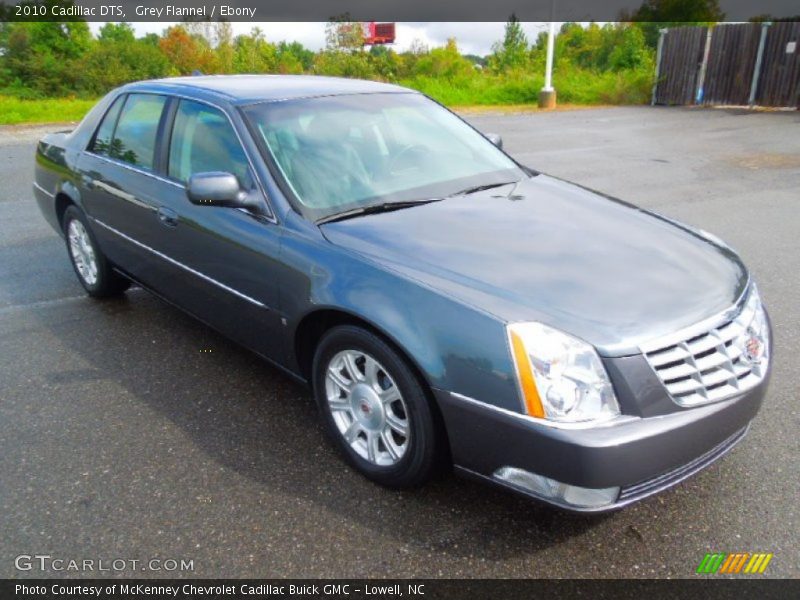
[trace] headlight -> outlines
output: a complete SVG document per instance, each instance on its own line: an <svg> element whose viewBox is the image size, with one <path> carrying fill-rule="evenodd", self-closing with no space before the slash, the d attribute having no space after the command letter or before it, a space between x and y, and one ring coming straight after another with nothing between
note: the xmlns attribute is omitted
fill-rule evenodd
<svg viewBox="0 0 800 600"><path fill-rule="evenodd" d="M532 322L508 325L508 330L512 353L516 367L520 389L528 414L550 420L570 423L608 420L620 414L619 407L609 378L594 348L585 342L543 324Z"/></svg>

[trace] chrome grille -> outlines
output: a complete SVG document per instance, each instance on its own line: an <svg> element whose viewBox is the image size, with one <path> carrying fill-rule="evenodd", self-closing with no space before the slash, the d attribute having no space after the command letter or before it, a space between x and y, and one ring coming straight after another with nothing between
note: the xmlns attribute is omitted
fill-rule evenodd
<svg viewBox="0 0 800 600"><path fill-rule="evenodd" d="M719 324L703 331L682 339L671 336L668 340L649 344L642 348L646 358L675 402L683 406L695 406L725 399L754 387L763 379L767 361L752 364L744 354L743 347L749 337L747 331L757 309L748 302L735 318L722 318Z"/></svg>

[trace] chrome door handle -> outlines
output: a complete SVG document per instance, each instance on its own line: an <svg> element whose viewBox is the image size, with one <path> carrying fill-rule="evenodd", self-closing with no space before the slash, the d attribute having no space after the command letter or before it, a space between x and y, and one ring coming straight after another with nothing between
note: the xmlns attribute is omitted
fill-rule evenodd
<svg viewBox="0 0 800 600"><path fill-rule="evenodd" d="M178 214L174 211L168 208L164 207L159 207L157 211L157 215L161 223L167 226L174 227L178 225Z"/></svg>

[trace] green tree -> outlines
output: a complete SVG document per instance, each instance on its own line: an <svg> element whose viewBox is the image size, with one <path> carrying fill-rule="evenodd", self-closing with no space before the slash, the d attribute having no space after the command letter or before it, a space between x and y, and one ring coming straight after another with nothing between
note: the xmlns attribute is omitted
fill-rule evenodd
<svg viewBox="0 0 800 600"><path fill-rule="evenodd" d="M495 43L493 47L493 52L489 60L492 68L497 72L515 69L524 67L529 59L529 44L520 23L515 14L512 14L505 26L504 40L500 43Z"/></svg>
<svg viewBox="0 0 800 600"><path fill-rule="evenodd" d="M230 22L224 21L215 22L215 39L216 45L214 49L216 57L216 64L218 72L223 73L232 73L234 69L235 49L234 49L232 29Z"/></svg>
<svg viewBox="0 0 800 600"><path fill-rule="evenodd" d="M18 89L22 93L36 96L57 95L67 94L76 90L80 75L77 63L93 42L88 25L82 21L59 22L28 22L6 23L3 32L4 42L0 52L2 60L0 72L3 86Z"/></svg>
<svg viewBox="0 0 800 600"><path fill-rule="evenodd" d="M369 62L371 66L371 71L375 77L385 80L395 81L402 73L404 68L404 62L402 57L386 45L373 45L368 53Z"/></svg>
<svg viewBox="0 0 800 600"><path fill-rule="evenodd" d="M374 78L374 72L370 61L369 56L366 52L355 52L351 53L333 50L324 50L316 55L314 62L314 72L321 75L357 78Z"/></svg>
<svg viewBox="0 0 800 600"><path fill-rule="evenodd" d="M458 49L456 38L449 38L444 48L436 48L418 59L414 68L414 75L420 75L450 79L469 77L475 73L472 63L461 55Z"/></svg>
<svg viewBox="0 0 800 600"><path fill-rule="evenodd" d="M164 53L148 39L136 39L133 30L129 25L108 23L101 28L98 38L80 60L81 81L79 91L93 95L104 93L117 86L132 81L163 77L170 73L170 65Z"/></svg>
<svg viewBox="0 0 800 600"><path fill-rule="evenodd" d="M652 63L650 50L647 46L644 34L640 28L626 25L621 25L614 30L613 46L608 54L608 68L613 71L619 71L627 69L637 69L641 67L650 68Z"/></svg>
<svg viewBox="0 0 800 600"><path fill-rule="evenodd" d="M556 40L556 68L570 68L575 67L596 72L619 71L633 69L648 69L652 67L653 51L647 46L642 29L628 23L609 23L602 26L593 23L586 27L573 23L564 23Z"/></svg>
<svg viewBox="0 0 800 600"><path fill-rule="evenodd" d="M603 29L595 23L591 23L587 29L576 23L563 23L556 40L556 56L559 63L564 62L585 69L600 69L605 65L607 52L604 46L604 40ZM541 51L545 52L546 36L541 45Z"/></svg>
<svg viewBox="0 0 800 600"><path fill-rule="evenodd" d="M148 44L154 47L158 47L161 37L159 34L153 33L147 33L141 38L139 38L141 42Z"/></svg>
<svg viewBox="0 0 800 600"><path fill-rule="evenodd" d="M276 46L267 42L261 29L255 26L248 35L241 35L236 38L234 46L233 71L239 73L265 73L276 72L278 63Z"/></svg>
<svg viewBox="0 0 800 600"><path fill-rule="evenodd" d="M724 20L725 14L721 11L718 0L646 0L633 14L622 13L619 21L636 21L637 25L643 32L648 45L655 48L657 44L660 29L675 26L684 26L688 24L710 24Z"/></svg>
<svg viewBox="0 0 800 600"><path fill-rule="evenodd" d="M131 44L135 42L135 34L133 28L127 23L117 23L107 22L99 31L97 40L101 43L114 43Z"/></svg>
<svg viewBox="0 0 800 600"><path fill-rule="evenodd" d="M301 73L309 71L313 68L315 57L315 53L305 48L300 42L290 42L282 41L278 43L276 50L277 70L281 73Z"/></svg>

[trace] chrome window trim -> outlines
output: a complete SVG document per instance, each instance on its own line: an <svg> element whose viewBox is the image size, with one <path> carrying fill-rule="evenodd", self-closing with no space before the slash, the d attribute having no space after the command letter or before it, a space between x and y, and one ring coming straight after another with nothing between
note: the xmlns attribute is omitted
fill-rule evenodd
<svg viewBox="0 0 800 600"><path fill-rule="evenodd" d="M166 178L148 170L140 168L120 160L95 153L89 150L84 150L83 152L93 157L106 162L132 171L172 185L181 189L185 189L185 186L175 181Z"/></svg>
<svg viewBox="0 0 800 600"><path fill-rule="evenodd" d="M230 115L224 107L211 101L169 91L159 92L147 90L125 90L120 93L129 94L146 94L166 96L168 98L176 98L207 105L218 110L224 115L234 132L251 169L254 180L264 200L268 213L262 217L274 224L278 223L274 209L264 186L241 136ZM168 183L181 189L185 189L185 185L157 174L151 171L139 168L119 160L97 154L87 148L83 152L111 163L154 178L160 181ZM171 130L169 134L171 140ZM248 211L242 209L244 213Z"/></svg>
<svg viewBox="0 0 800 600"><path fill-rule="evenodd" d="M38 182L34 181L32 185L36 189L37 189L44 194L51 198L55 198L55 194L44 189Z"/></svg>
<svg viewBox="0 0 800 600"><path fill-rule="evenodd" d="M232 294L261 308L269 310L267 306L258 300L224 284L219 281L176 260L127 235L98 219L90 217L92 221L122 238L174 265L179 267L196 276Z"/></svg>

